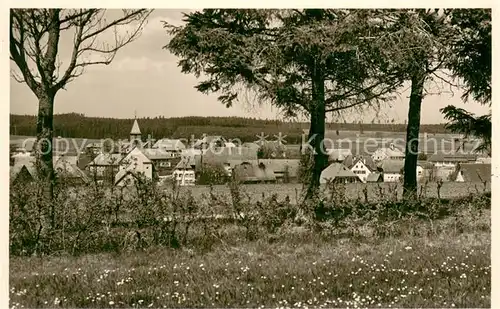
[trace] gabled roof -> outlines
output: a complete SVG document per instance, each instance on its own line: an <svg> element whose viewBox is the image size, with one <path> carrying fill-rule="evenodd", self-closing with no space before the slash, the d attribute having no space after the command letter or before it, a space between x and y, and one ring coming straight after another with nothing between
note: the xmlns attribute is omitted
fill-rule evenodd
<svg viewBox="0 0 500 309"><path fill-rule="evenodd" d="M181 159L175 167L175 169L192 169L195 164L195 161L193 157L187 156L186 157L182 157Z"/></svg>
<svg viewBox="0 0 500 309"><path fill-rule="evenodd" d="M164 138L157 141L156 142L152 147L153 148L157 148L166 150L171 151L175 151L187 149L185 145L181 140L177 139L172 139Z"/></svg>
<svg viewBox="0 0 500 309"><path fill-rule="evenodd" d="M134 121L130 134L133 135L140 135L141 133L137 120L138 119L134 119Z"/></svg>
<svg viewBox="0 0 500 309"><path fill-rule="evenodd" d="M17 165L10 167L10 180L14 180L19 176L21 175L29 177L33 179L37 178L37 174L35 166L32 164L19 164L21 165Z"/></svg>
<svg viewBox="0 0 500 309"><path fill-rule="evenodd" d="M379 180L383 181L383 177L381 180L380 178L382 177L382 173L374 172L368 175L366 179L366 182L378 182Z"/></svg>
<svg viewBox="0 0 500 309"><path fill-rule="evenodd" d="M150 159L144 154L143 150L136 147L135 147L119 162L122 164L127 164L132 165L134 162L136 157L137 158L142 157L143 159L143 163L145 164L152 163Z"/></svg>
<svg viewBox="0 0 500 309"><path fill-rule="evenodd" d="M357 163L361 161L365 166L367 166L370 171L375 171L377 170L377 166L373 160L370 156L358 156L354 157L351 157L352 159L351 165L343 164L350 169L356 165Z"/></svg>
<svg viewBox="0 0 500 309"><path fill-rule="evenodd" d="M55 169L58 173L60 173L63 177L78 178L82 179L82 180L87 183L91 180L89 178L77 165L73 164L66 164L65 162L59 161L60 162L56 164Z"/></svg>
<svg viewBox="0 0 500 309"><path fill-rule="evenodd" d="M347 167L340 163L331 163L327 168L322 171L320 181L323 183L327 182L328 179L333 180L337 178L358 178L359 180L359 177L347 168Z"/></svg>
<svg viewBox="0 0 500 309"><path fill-rule="evenodd" d="M126 176L130 175L136 179L139 179L138 174L136 171L134 171L123 169L118 172L115 177L115 181L114 184L116 185L118 184L125 179Z"/></svg>
<svg viewBox="0 0 500 309"><path fill-rule="evenodd" d="M491 164L477 163L460 163L458 169L459 173L462 173L462 176L465 182L476 182L491 181L492 174L491 173Z"/></svg>
<svg viewBox="0 0 500 309"><path fill-rule="evenodd" d="M120 154L116 154L102 153L98 155L87 165L107 166L115 165L119 165L119 164L122 159L122 155Z"/></svg>

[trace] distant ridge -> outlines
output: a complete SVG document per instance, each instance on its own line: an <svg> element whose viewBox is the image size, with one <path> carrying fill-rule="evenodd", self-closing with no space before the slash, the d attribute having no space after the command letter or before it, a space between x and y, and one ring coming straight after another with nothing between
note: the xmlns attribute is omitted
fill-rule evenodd
<svg viewBox="0 0 500 309"><path fill-rule="evenodd" d="M170 137L187 137L191 134L197 136L203 133L215 135L222 135L229 138L240 138L243 142L256 140L255 135L262 132L271 136L280 132L288 135L289 142L299 142L304 130L309 129L309 124L305 122L299 122L238 117L201 117L195 116L168 118L160 116L154 117L137 118L144 139L150 134L153 138ZM94 117L87 117L82 114L70 113L68 114L58 114L54 116L54 136L97 139L106 138L120 139L128 137L135 118L125 119ZM367 132L371 131L380 132L406 132L406 125L393 123L388 124L368 123L363 124L357 123L327 123L327 130L352 131ZM30 115L20 115L10 114L10 135L36 136L36 116ZM422 124L420 133L448 133L445 129L443 124Z"/></svg>

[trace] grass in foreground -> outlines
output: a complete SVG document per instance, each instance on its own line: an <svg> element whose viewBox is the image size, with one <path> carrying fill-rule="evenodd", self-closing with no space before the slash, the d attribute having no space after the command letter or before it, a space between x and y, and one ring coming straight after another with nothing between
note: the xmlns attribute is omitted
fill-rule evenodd
<svg viewBox="0 0 500 309"><path fill-rule="evenodd" d="M474 222L482 227L469 226L465 229L455 229L453 220L433 223L442 227L439 233L415 233L379 239L373 238L329 239L301 228L290 230L287 236L272 243L265 240L218 245L212 251L203 253L193 250L152 249L145 251L114 254L87 255L80 257L12 257L10 263L10 302L12 308L27 307L228 307L460 307L490 307L490 273L491 269L490 250L489 211L485 211ZM429 226L420 226L421 232L427 231Z"/></svg>

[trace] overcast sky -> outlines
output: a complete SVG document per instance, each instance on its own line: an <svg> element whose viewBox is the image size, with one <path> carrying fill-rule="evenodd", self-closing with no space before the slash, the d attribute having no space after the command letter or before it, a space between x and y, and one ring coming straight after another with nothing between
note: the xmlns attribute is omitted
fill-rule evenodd
<svg viewBox="0 0 500 309"><path fill-rule="evenodd" d="M192 116L241 116L261 118L279 118L279 111L266 104L262 106L256 106L250 102L241 102L228 109L217 100L217 95L205 95L198 92L193 88L197 82L195 76L182 74L177 66L178 59L163 48L170 40L162 26L162 20L180 24L183 10L163 9L154 11L142 35L138 40L119 51L113 63L108 66L95 66L87 68L85 73L57 94L55 105L55 113L67 113L71 112L82 113L88 116L123 118L133 118L136 111L138 117L153 117L160 116L169 117ZM473 102L465 104L461 102L459 91L452 95L448 93L428 96L424 100L422 108L422 123L438 123L445 122L438 110L449 104L457 105L477 114L486 114L489 108ZM18 84L11 78L11 95L10 112L14 114L37 114L37 99L25 84ZM401 123L406 119L408 110L408 91L398 99L383 109L378 117L384 122L393 119ZM62 37L60 48L62 52L63 67L67 64L64 60L71 47L72 37ZM353 114L346 116L347 120L370 122L375 116L372 112L363 115Z"/></svg>

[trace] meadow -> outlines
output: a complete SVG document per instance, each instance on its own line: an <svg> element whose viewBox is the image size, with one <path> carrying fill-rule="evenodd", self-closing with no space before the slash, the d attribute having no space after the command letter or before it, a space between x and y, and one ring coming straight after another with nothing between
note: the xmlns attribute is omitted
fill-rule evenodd
<svg viewBox="0 0 500 309"><path fill-rule="evenodd" d="M454 218L436 222L434 228L427 224L411 226L411 222L401 222L399 228L401 234L382 238L368 237L336 237L320 233L313 233L301 228L292 229L277 240L261 239L253 242L245 241L237 229L228 227L225 240L209 251L202 251L195 247L182 249L154 248L115 254L93 254L75 257L69 256L34 257L12 257L10 263L10 308L88 307L101 308L137 308L141 307L186 308L202 307L213 308L230 307L321 308L344 307L353 308L440 307L477 308L490 307L491 272L489 210L477 217L469 213L460 214L460 228Z"/></svg>
<svg viewBox="0 0 500 309"><path fill-rule="evenodd" d="M486 186L482 183L478 182L469 182L465 183L455 182L443 182L439 189L436 182L419 182L418 193L425 197L458 198L487 191L491 191L491 183L487 181ZM401 183L396 182L392 183L386 183L346 184L341 187L346 197L351 200L358 200L365 201L364 189L367 194L366 199L373 201L383 198L388 198L396 200L401 199L403 190ZM241 185L242 191L246 195L251 196L253 201L264 200L275 194L279 200L288 197L292 203L301 202L301 198L304 188L302 184L294 183L282 184L255 184ZM216 185L210 186L197 185L178 188L184 194L192 194L195 198L200 199L207 195L212 190L226 198L230 198L230 190L228 186L224 185ZM327 189L327 185L323 185L323 190ZM171 190L168 186L165 190Z"/></svg>
<svg viewBox="0 0 500 309"><path fill-rule="evenodd" d="M393 187L385 188L382 196L367 202L347 198L337 186L324 188L337 192L311 204L294 204L290 199L270 196L257 200L255 192L244 194L251 186L230 185L229 197L213 190L197 199L194 194L183 194L181 190L170 193L155 187L137 187L137 193L129 192L127 202L118 201L118 195L107 196L98 188L79 189L80 195L74 197L62 194L56 199L58 224L53 230L39 234L35 246L30 234L44 219L38 216L36 199L30 199L25 185L20 192L11 188L11 208L10 308L92 307L97 308L122 308L251 307L308 308L483 307L490 307L491 269L490 249L491 243L490 194L488 189L452 199L424 197L410 203L403 203L390 194ZM113 212L118 204L128 214L129 226L113 221ZM217 220L200 216L221 211L233 215L233 220Z"/></svg>

